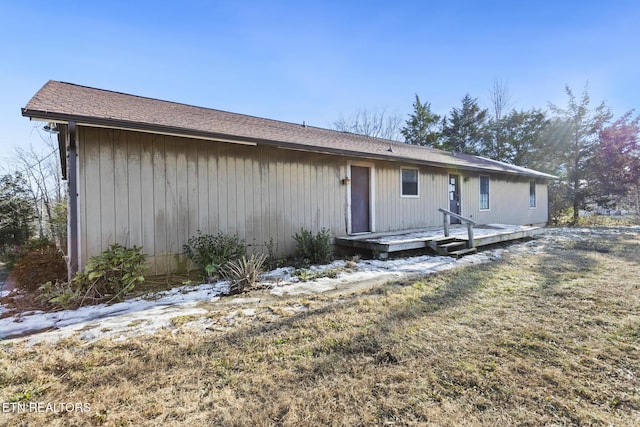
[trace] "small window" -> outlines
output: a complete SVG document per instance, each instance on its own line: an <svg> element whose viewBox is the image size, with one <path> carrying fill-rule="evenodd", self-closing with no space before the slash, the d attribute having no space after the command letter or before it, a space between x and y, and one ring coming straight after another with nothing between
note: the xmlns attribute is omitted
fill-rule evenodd
<svg viewBox="0 0 640 427"><path fill-rule="evenodd" d="M489 176L480 176L480 210L488 210L490 205L489 204Z"/></svg>
<svg viewBox="0 0 640 427"><path fill-rule="evenodd" d="M530 181L529 192L529 207L531 208L535 208L536 206L536 185L535 181Z"/></svg>
<svg viewBox="0 0 640 427"><path fill-rule="evenodd" d="M418 188L418 169L401 169L401 192L402 196L419 197Z"/></svg>

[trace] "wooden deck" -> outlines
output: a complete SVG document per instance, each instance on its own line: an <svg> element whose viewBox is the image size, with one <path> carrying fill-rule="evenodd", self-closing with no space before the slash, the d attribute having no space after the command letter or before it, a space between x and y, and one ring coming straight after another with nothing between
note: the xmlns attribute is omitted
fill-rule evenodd
<svg viewBox="0 0 640 427"><path fill-rule="evenodd" d="M433 227L417 230L407 230L398 232L380 233L366 233L335 238L335 245L348 248L370 250L378 259L386 259L389 253L431 247L430 242L440 240L444 235L444 227ZM534 236L544 232L544 228L535 226L525 226L497 224L474 226L474 237L475 247L479 247L507 241L516 240ZM458 225L451 225L450 230L450 236L462 241L468 241L466 226Z"/></svg>

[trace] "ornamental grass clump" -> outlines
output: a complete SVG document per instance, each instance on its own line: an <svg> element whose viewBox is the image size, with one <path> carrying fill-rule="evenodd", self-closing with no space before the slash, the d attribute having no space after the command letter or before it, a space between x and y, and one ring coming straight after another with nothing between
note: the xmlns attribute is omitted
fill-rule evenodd
<svg viewBox="0 0 640 427"><path fill-rule="evenodd" d="M240 259L226 262L220 269L221 276L230 282L230 294L240 293L255 287L257 281L260 274L264 272L264 268L267 257L265 254L252 254L248 259L243 255Z"/></svg>

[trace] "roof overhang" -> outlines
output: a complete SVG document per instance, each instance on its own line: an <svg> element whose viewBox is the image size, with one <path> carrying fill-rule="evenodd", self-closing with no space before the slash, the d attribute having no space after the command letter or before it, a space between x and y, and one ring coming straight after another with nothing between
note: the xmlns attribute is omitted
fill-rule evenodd
<svg viewBox="0 0 640 427"><path fill-rule="evenodd" d="M60 114L53 114L45 112L32 112L23 108L22 115L36 121L50 122L60 124L67 124L71 121L75 122L77 126L80 126L133 131L179 137L192 138L206 140L254 146L258 144L257 140L251 141L246 138L239 138L223 134L202 132L196 131L189 129L146 124L147 123L125 122L119 120L94 118L90 117L75 116Z"/></svg>
<svg viewBox="0 0 640 427"><path fill-rule="evenodd" d="M525 176L533 178L550 180L558 179L558 177L540 172L527 170L519 171L512 171L495 168L439 162L412 158L386 153L365 153L358 151L314 146L283 141L253 138L226 134L205 132L192 129L166 126L139 122L129 122L116 119L90 117L33 110L22 108L22 115L36 121L50 122L65 125L71 122L75 122L77 126L133 131L170 136L197 139L209 141L254 146L261 145L272 146L282 149L336 155L402 163L407 163L457 171L467 171L516 176Z"/></svg>

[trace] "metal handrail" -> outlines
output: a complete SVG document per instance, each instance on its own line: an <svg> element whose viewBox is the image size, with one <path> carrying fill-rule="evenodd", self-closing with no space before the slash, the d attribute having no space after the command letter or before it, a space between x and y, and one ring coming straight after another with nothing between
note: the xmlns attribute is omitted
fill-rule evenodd
<svg viewBox="0 0 640 427"><path fill-rule="evenodd" d="M450 216L459 219L460 221L465 222L467 226L468 238L468 248L474 248L475 246L473 231L473 226L477 225L475 222L467 218L465 218L457 214L442 208L437 209L443 213L444 234L446 238L450 236L449 230L450 220L447 218Z"/></svg>

